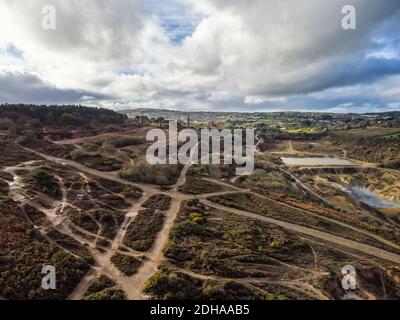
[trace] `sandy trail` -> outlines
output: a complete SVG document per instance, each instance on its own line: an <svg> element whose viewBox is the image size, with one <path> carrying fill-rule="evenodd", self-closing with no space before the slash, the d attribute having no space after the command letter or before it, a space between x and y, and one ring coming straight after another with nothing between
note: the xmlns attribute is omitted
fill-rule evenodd
<svg viewBox="0 0 400 320"><path fill-rule="evenodd" d="M179 267L169 262L164 262L163 265L174 270L187 275L191 277L203 280L226 281L234 281L246 286L251 286L252 289L260 290L265 291L253 285L260 284L272 284L285 286L289 289L294 289L301 292L306 294L316 299L329 300L320 290L305 282L306 279L302 278L293 280L285 280L281 278L271 277L257 277L235 278L230 278L211 275L205 275L201 274L185 269Z"/></svg>
<svg viewBox="0 0 400 320"><path fill-rule="evenodd" d="M135 134L137 132L126 132L125 134L121 133L101 133L90 136L79 138L72 139L58 140L57 141L51 140L49 141L52 143L60 145L76 145L89 141L95 140L102 137L106 137L104 138L110 137L110 135L121 137L131 137L131 134Z"/></svg>
<svg viewBox="0 0 400 320"><path fill-rule="evenodd" d="M137 273L133 276L127 289L128 298L134 300L141 300L147 298L143 292L143 289L147 280L157 272L159 266L164 259L163 250L167 243L169 238L170 231L177 217L182 201L171 195L172 197L170 209L167 211L162 229L159 233L151 249L146 254L147 259L139 269ZM187 172L192 165L190 162L189 164L185 165L181 172L177 182L171 190L176 193L178 189L186 183L186 178ZM199 147L197 144L195 148Z"/></svg>
<svg viewBox="0 0 400 320"><path fill-rule="evenodd" d="M274 224L293 231L335 244L341 247L349 248L375 257L400 264L400 256L374 247L343 238L321 231L266 217L245 211L230 208L215 204L205 199L211 196L216 196L233 193L241 193L252 192L217 180L204 178L234 191L219 192L194 196L182 194L177 190L186 183L186 176L191 164L185 165L181 172L180 176L171 191L161 192L159 187L141 183L134 183L118 178L115 173L103 172L89 168L77 162L58 158L37 152L24 147L27 151L33 152L49 161L74 168L85 173L119 183L140 188L143 192L142 196L127 212L124 221L117 232L110 248L104 253L100 253L95 247L95 242L91 242L76 235L69 227L70 221L65 215L56 215L59 211L70 205L67 201L67 191L61 178L57 177L62 193L62 200L54 203L53 208L49 209L36 205L37 209L45 213L57 230L73 238L83 244L87 245L88 249L95 260L97 264L92 268L92 272L106 275L116 283L125 293L128 299L137 300L147 298L143 292L146 281L157 272L159 266L165 262L163 250L167 243L171 229L178 214L182 200L199 199L208 206L221 210ZM164 194L172 197L170 210L166 211L164 225L158 234L152 247L149 251L142 253L145 259L137 273L131 277L124 276L110 261L111 257L117 252L120 246L124 247L122 243L127 229L144 202L150 197L157 194ZM7 168L14 177L14 184L10 191L17 202L25 203L30 200L23 194L21 182L14 171L20 166ZM82 299L93 277L88 273L71 294L70 299ZM326 298L321 292L311 286L306 288L306 284L292 283L287 283L287 287L291 286L297 290L305 290L320 298ZM264 281L260 279L243 279L239 281L248 283L256 281ZM134 256L140 253L129 249L127 253L120 253ZM263 279L268 282L272 279Z"/></svg>
<svg viewBox="0 0 400 320"><path fill-rule="evenodd" d="M75 161L59 158L41 153L36 151L32 149L26 148L25 147L22 149L36 154L48 161L63 165L64 166L69 166L79 170L97 177L127 185L136 187L150 194L156 194L154 193L165 194L162 192L156 187L158 186L154 186L147 184L139 183L135 183L119 178L115 173L105 172L90 168L83 165Z"/></svg>
<svg viewBox="0 0 400 320"><path fill-rule="evenodd" d="M29 151L37 154L46 160L66 166L68 165L81 171L105 179L140 188L144 192L141 198L127 213L124 221L120 227L110 249L106 253L102 254L95 249L93 243L90 243L89 249L97 265L94 269L107 275L123 289L128 299L138 300L146 298L142 290L147 280L154 274L164 258L162 251L168 241L169 233L177 216L180 206L182 200L195 198L196 197L180 194L177 190L186 183L186 176L187 172L191 166L191 163L184 166L176 183L171 191L167 192L161 192L158 187L140 183L134 183L118 178L115 174L104 172L89 168L81 164L74 161L59 158L37 152L28 148L23 148ZM131 213L139 211L143 203L150 197L157 194L165 194L171 196L172 200L170 209L166 212L164 224L162 229L157 236L152 247L148 252L144 252L145 260L136 274L131 277L126 277L109 261L122 243L127 228L132 217ZM65 220L57 224L58 230L72 237L82 243L88 244L88 241L76 236L66 224L62 224ZM83 279L74 293L72 297L79 297L83 296L88 286L87 279ZM41 211L47 210L42 207L37 207ZM62 201L62 206L67 205L66 201ZM47 215L52 218L48 211Z"/></svg>
<svg viewBox="0 0 400 320"><path fill-rule="evenodd" d="M120 246L124 246L123 241L129 225L133 221L135 217L142 207L143 203L151 196L147 193L143 193L142 197L140 200L133 204L133 205L127 212L124 221L121 225L113 242L111 248L108 253L107 256L108 259L111 259L114 254L115 250L116 252Z"/></svg>
<svg viewBox="0 0 400 320"><path fill-rule="evenodd" d="M400 264L400 255L393 253L368 245L340 237L321 231L306 227L283 221L274 219L257 214L241 210L230 208L213 203L207 200L201 200L202 203L210 207L227 212L266 222L272 224L279 226L285 229L293 231L310 236L344 247L358 251L370 256L371 256L398 264Z"/></svg>
<svg viewBox="0 0 400 320"><path fill-rule="evenodd" d="M396 249L400 251L400 246L390 241L370 232L357 228L353 226L337 220L321 215L307 211L303 209L292 206L282 202L277 201L262 195L253 192L249 192L252 194L256 196L276 203L283 206L300 211L307 213L307 214L329 222L345 228L347 228L372 238L386 245Z"/></svg>
<svg viewBox="0 0 400 320"><path fill-rule="evenodd" d="M66 300L82 300L84 297L91 284L96 277L91 270L89 273L85 276L74 290L69 296Z"/></svg>
<svg viewBox="0 0 400 320"><path fill-rule="evenodd" d="M163 227L154 243L152 248L146 254L147 259L140 268L136 274L132 278L129 282L128 298L135 300L141 300L146 298L142 290L143 290L144 286L148 279L152 276L158 271L158 267L162 262L164 258L163 254L163 250L168 241L170 231L178 214L181 202L177 200L172 200L171 206L167 213L166 212L165 222Z"/></svg>

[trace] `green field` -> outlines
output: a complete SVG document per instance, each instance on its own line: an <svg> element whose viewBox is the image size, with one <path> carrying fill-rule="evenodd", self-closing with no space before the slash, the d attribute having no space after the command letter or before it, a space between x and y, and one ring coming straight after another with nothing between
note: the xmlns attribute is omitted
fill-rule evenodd
<svg viewBox="0 0 400 320"><path fill-rule="evenodd" d="M357 129L351 130L346 133L348 133L359 136L368 137L379 137L387 139L396 138L400 136L400 128L393 128L389 129L381 128L368 128L366 129Z"/></svg>
<svg viewBox="0 0 400 320"><path fill-rule="evenodd" d="M315 133L316 131L316 129L311 127L307 127L307 128L289 129L285 131L292 134L303 133L307 133L305 134L311 133Z"/></svg>

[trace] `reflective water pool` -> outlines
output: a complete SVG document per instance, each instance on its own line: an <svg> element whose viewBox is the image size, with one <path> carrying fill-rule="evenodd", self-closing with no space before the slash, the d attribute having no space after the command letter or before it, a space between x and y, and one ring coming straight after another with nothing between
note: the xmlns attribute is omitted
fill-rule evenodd
<svg viewBox="0 0 400 320"><path fill-rule="evenodd" d="M352 197L372 207L377 208L387 208L400 209L400 204L398 204L392 201L384 199L381 198L378 193L375 192L365 188L359 187L347 187L346 190L350 195Z"/></svg>
<svg viewBox="0 0 400 320"><path fill-rule="evenodd" d="M287 157L283 157L282 160L283 161L285 165L292 166L325 166L323 165L330 166L349 166L354 165L354 163L348 160L337 158L299 158Z"/></svg>

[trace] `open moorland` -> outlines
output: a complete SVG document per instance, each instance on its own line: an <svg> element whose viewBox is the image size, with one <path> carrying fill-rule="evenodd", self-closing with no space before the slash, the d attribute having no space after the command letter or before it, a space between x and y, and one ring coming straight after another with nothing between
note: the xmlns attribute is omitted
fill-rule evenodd
<svg viewBox="0 0 400 320"><path fill-rule="evenodd" d="M153 128L167 129L168 119L144 116L140 112L123 114L107 110L74 106L39 107L6 105L0 107L0 184L0 299L55 299L86 300L159 299L265 300L310 299L400 299L400 115L396 114L350 116L314 114L191 114L192 123L179 122L179 130L189 126L195 130L211 124L217 128L243 128L251 126L256 129L255 170L248 176L235 176L235 165L151 165L146 162L146 133ZM44 265L53 265L57 272L57 290L44 290L41 286ZM357 289L345 290L342 286L342 267L353 265L357 272Z"/></svg>

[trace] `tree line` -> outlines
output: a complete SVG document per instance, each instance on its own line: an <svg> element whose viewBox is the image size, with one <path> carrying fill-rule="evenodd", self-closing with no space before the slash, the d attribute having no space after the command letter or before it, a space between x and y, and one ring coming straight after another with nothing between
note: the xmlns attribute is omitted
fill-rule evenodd
<svg viewBox="0 0 400 320"><path fill-rule="evenodd" d="M39 105L11 104L0 105L0 119L4 122L9 122L14 124L23 126L28 124L31 126L83 126L94 122L102 124L122 124L128 119L127 115L121 114L114 111L102 108L90 107L86 107L79 105L49 105L51 106Z"/></svg>

